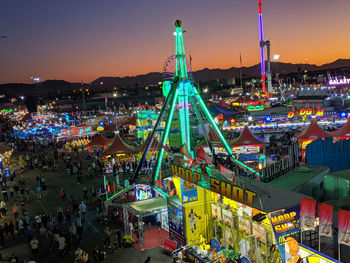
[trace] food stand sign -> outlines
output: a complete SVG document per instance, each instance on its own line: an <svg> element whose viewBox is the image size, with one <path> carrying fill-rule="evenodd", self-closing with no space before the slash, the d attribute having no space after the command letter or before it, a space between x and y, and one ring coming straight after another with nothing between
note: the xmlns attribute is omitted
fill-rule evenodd
<svg viewBox="0 0 350 263"><path fill-rule="evenodd" d="M285 248L286 238L291 235L300 232L299 222L300 216L300 205L270 213L269 217L276 239L281 254L282 260L285 260Z"/></svg>

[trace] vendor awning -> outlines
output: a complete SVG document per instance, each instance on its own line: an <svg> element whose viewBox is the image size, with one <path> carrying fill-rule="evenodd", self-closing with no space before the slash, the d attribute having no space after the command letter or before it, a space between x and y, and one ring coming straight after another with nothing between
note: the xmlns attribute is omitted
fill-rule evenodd
<svg viewBox="0 0 350 263"><path fill-rule="evenodd" d="M257 137L252 134L249 129L248 126L245 126L241 135L237 138L230 142L230 145L233 147L245 146L250 145L257 145L262 146L264 143L264 139L260 138Z"/></svg>
<svg viewBox="0 0 350 263"><path fill-rule="evenodd" d="M330 137L330 134L322 130L318 124L316 119L312 119L312 120L309 126L301 132L295 135L298 139L303 140L314 140L320 138Z"/></svg>
<svg viewBox="0 0 350 263"><path fill-rule="evenodd" d="M123 142L119 135L120 134L116 134L114 139L112 143L107 149L107 150L103 152L102 156L105 156L119 154L123 154L128 155L133 154L137 152L137 147L133 146Z"/></svg>
<svg viewBox="0 0 350 263"><path fill-rule="evenodd" d="M145 214L159 210L166 209L167 209L167 201L165 198L161 197L155 197L157 198L153 198L145 200L133 202L128 204L130 208L131 208L138 213L143 214Z"/></svg>
<svg viewBox="0 0 350 263"><path fill-rule="evenodd" d="M223 106L216 104L212 104L209 108L209 110L213 115L215 118L218 115L222 114L224 117L225 118L233 117L234 116L240 114L236 111Z"/></svg>

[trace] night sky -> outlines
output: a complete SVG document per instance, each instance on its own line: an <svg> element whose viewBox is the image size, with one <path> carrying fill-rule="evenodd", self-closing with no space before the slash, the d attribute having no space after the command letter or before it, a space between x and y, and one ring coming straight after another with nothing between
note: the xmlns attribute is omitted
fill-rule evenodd
<svg viewBox="0 0 350 263"><path fill-rule="evenodd" d="M243 65L248 66L259 63L257 0L92 0L1 0L0 35L6 35L8 39L0 39L0 83L15 82L30 82L30 76L39 76L43 79L64 79L68 81L91 81L100 76L122 76L142 74L154 71L160 72L166 58L174 53L173 33L175 19L183 20L183 27L187 32L184 37L186 53L191 52L193 69L212 68L227 68L239 65L239 52L242 52ZM282 62L323 64L341 58L350 58L350 0L263 0L265 39L271 39L271 54L280 53Z"/></svg>

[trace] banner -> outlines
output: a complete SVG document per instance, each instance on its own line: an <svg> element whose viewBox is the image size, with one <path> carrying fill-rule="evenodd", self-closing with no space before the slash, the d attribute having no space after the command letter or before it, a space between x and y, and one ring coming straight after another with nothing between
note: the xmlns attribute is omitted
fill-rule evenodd
<svg viewBox="0 0 350 263"><path fill-rule="evenodd" d="M276 240L278 244L282 259L285 260L285 244L287 237L300 231L299 225L300 213L300 206L296 206L270 213L269 217L275 236Z"/></svg>
<svg viewBox="0 0 350 263"><path fill-rule="evenodd" d="M206 229L204 216L205 216L204 212L204 208L203 204L199 205L194 205L190 204L192 205L190 206L185 207L185 211L186 233L186 237L187 243L191 243L198 242L199 239L200 241L200 235L205 235Z"/></svg>
<svg viewBox="0 0 350 263"><path fill-rule="evenodd" d="M345 245L350 246L350 212L348 211L343 210L339 210L338 215L338 243L341 244Z"/></svg>
<svg viewBox="0 0 350 263"><path fill-rule="evenodd" d="M181 179L180 178L181 186L181 190L182 202L183 204L192 202L198 200L197 186L185 180Z"/></svg>
<svg viewBox="0 0 350 263"><path fill-rule="evenodd" d="M218 168L221 174L226 178L231 181L235 184L236 183L235 174L235 173L228 168L223 165L219 163L218 166Z"/></svg>
<svg viewBox="0 0 350 263"><path fill-rule="evenodd" d="M334 206L323 203L319 206L319 235L322 236L332 237L332 223L333 211L333 207Z"/></svg>
<svg viewBox="0 0 350 263"><path fill-rule="evenodd" d="M181 204L179 204L172 200L168 199L168 209L169 231L170 239L175 241L179 244L181 245L185 245L184 228L183 216L183 212Z"/></svg>
<svg viewBox="0 0 350 263"><path fill-rule="evenodd" d="M316 200L313 200L308 198L304 198L301 200L300 207L300 223L302 231L311 230L315 230L315 216L316 204Z"/></svg>

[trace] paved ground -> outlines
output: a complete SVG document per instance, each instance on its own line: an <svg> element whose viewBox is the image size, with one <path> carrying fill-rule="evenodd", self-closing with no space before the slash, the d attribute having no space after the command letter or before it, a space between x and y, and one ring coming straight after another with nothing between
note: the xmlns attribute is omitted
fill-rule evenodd
<svg viewBox="0 0 350 263"><path fill-rule="evenodd" d="M64 209L65 203L60 196L60 192L63 187L66 191L68 201L71 194L75 196L78 201L82 200L83 194L82 190L84 185L90 190L93 185L97 189L103 182L102 177L97 176L92 180L83 179L83 185L76 183L76 178L68 176L61 160L58 171L42 171L37 169L25 171L21 176L26 180L33 190L36 184L36 176L41 173L45 176L45 180L48 187L47 196L39 200L33 194L30 201L27 204L27 209L32 218L39 213L45 212L56 216L58 207ZM124 248L113 252L107 251L107 255L106 262L126 262L130 263L137 262L144 262L147 257L151 255L152 263L161 263L172 262L170 256L164 253L164 250L159 248L153 250L140 253L134 248ZM97 244L101 247L103 246L102 235L104 226L95 221L96 213L96 207L92 204L88 202L88 209L87 220L84 224L83 242L80 246L92 256L93 247ZM16 239L12 241L6 241L5 248L0 249L0 253L5 261L0 261L5 263L10 253L14 253L22 260L27 259L32 255L27 241ZM50 251L48 245L43 240L39 240L40 244L40 251L37 257L40 263L45 262L55 263L56 262L73 262L73 252L63 257L57 255L57 251ZM87 153L80 153L80 158L84 160L83 169L86 172L88 162L86 158ZM15 199L7 204L8 210L10 212L13 202L19 203L19 199ZM8 214L5 221L14 220L14 216L10 213Z"/></svg>

